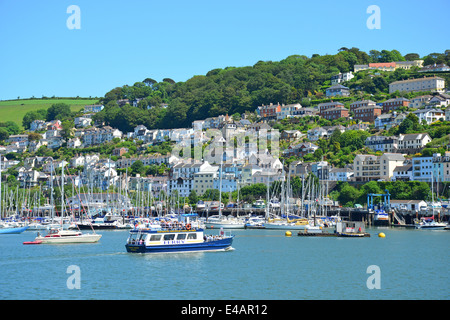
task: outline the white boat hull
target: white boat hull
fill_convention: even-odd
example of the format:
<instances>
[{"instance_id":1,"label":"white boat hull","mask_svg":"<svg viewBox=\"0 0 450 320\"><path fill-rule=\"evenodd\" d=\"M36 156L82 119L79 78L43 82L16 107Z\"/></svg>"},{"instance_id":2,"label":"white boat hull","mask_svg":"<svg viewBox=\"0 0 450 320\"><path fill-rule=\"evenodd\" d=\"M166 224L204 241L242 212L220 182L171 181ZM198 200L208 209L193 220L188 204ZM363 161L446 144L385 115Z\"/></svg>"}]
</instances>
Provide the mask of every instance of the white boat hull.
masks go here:
<instances>
[{"instance_id":1,"label":"white boat hull","mask_svg":"<svg viewBox=\"0 0 450 320\"><path fill-rule=\"evenodd\" d=\"M221 229L219 228L228 229L244 229L245 225L245 223L236 223L218 222L205 222L205 227L208 229Z\"/></svg>"},{"instance_id":2,"label":"white boat hull","mask_svg":"<svg viewBox=\"0 0 450 320\"><path fill-rule=\"evenodd\" d=\"M81 234L83 235L76 236L48 237L43 237L39 236L35 238L35 241L41 241L41 243L46 244L58 244L79 243L94 243L99 241L102 236L103 235L97 234Z\"/></svg>"},{"instance_id":3,"label":"white boat hull","mask_svg":"<svg viewBox=\"0 0 450 320\"><path fill-rule=\"evenodd\" d=\"M299 224L279 223L265 223L265 228L267 229L286 230L321 230L320 227L313 226L305 224Z\"/></svg>"},{"instance_id":4,"label":"white boat hull","mask_svg":"<svg viewBox=\"0 0 450 320\"><path fill-rule=\"evenodd\" d=\"M446 224L436 223L437 224L425 225L420 225L419 224L418 229L433 230L442 230L448 226Z\"/></svg>"}]
</instances>

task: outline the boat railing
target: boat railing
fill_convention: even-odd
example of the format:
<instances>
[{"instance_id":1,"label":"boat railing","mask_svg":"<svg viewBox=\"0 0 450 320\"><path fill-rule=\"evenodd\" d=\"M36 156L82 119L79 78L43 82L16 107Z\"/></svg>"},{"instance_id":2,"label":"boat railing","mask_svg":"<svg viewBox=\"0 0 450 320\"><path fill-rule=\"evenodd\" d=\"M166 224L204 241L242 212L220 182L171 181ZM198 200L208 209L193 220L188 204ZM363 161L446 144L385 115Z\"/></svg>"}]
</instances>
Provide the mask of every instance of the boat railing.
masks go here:
<instances>
[{"instance_id":1,"label":"boat railing","mask_svg":"<svg viewBox=\"0 0 450 320\"><path fill-rule=\"evenodd\" d=\"M199 227L195 224L185 224L176 222L172 222L170 223L148 224L142 224L135 226L135 230L146 230L165 231L193 231L198 229Z\"/></svg>"}]
</instances>

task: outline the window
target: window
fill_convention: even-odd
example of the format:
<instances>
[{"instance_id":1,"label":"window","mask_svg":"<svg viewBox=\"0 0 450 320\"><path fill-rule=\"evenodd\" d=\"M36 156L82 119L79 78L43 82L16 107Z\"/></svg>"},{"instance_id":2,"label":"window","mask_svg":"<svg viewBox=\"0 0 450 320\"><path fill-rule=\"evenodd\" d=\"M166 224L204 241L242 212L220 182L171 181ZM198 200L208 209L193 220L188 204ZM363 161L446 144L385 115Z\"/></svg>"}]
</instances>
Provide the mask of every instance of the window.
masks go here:
<instances>
[{"instance_id":1,"label":"window","mask_svg":"<svg viewBox=\"0 0 450 320\"><path fill-rule=\"evenodd\" d=\"M175 236L175 234L165 234L164 236L164 240L174 240Z\"/></svg>"},{"instance_id":2,"label":"window","mask_svg":"<svg viewBox=\"0 0 450 320\"><path fill-rule=\"evenodd\" d=\"M177 236L177 240L185 240L186 238L186 234L184 233L182 234L178 234Z\"/></svg>"},{"instance_id":3,"label":"window","mask_svg":"<svg viewBox=\"0 0 450 320\"><path fill-rule=\"evenodd\" d=\"M189 233L187 238L188 240L195 239L193 240L197 239L197 234L195 233Z\"/></svg>"},{"instance_id":4,"label":"window","mask_svg":"<svg viewBox=\"0 0 450 320\"><path fill-rule=\"evenodd\" d=\"M160 241L161 237L161 235L151 235L150 240L151 241Z\"/></svg>"}]
</instances>

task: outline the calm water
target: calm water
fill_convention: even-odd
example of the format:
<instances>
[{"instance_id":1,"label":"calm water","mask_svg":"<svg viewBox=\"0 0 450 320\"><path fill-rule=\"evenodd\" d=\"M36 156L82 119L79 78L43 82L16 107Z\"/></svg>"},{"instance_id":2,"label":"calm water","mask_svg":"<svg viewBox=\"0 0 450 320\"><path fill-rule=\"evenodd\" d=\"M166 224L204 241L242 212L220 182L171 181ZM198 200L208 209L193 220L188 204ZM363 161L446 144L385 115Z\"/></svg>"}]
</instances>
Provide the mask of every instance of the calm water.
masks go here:
<instances>
[{"instance_id":1,"label":"calm water","mask_svg":"<svg viewBox=\"0 0 450 320\"><path fill-rule=\"evenodd\" d=\"M18 235L0 235L0 299L127 299L220 300L249 299L253 300L342 299L450 299L448 266L450 262L449 253L450 231L431 231L400 229L368 229L373 237L360 239L342 238L320 238L298 237L294 231L292 237L285 237L283 231L267 230L235 230L234 251L226 252L155 255L128 254L124 246L128 231L98 231L104 235L98 244L54 245L22 245L23 241L32 241L37 233L28 231ZM369 290L365 284L370 275L366 269L371 265L377 265L381 272L381 289ZM70 265L79 266L81 274L81 289L68 289L67 280L72 274L66 272ZM378 232L385 232L386 238L377 237Z\"/></svg>"}]
</instances>

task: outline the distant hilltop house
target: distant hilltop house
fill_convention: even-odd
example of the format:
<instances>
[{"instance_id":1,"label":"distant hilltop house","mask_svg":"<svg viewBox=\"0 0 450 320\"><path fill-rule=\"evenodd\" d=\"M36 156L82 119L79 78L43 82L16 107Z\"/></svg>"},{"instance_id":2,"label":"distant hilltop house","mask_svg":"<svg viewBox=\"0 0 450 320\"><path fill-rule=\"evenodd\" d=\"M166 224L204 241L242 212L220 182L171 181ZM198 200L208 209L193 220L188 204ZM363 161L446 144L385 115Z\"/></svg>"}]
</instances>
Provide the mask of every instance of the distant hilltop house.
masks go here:
<instances>
[{"instance_id":1,"label":"distant hilltop house","mask_svg":"<svg viewBox=\"0 0 450 320\"><path fill-rule=\"evenodd\" d=\"M350 71L351 72L341 73L340 73L331 77L331 84L334 85L339 84L342 82L351 80L354 76L352 72Z\"/></svg>"},{"instance_id":2,"label":"distant hilltop house","mask_svg":"<svg viewBox=\"0 0 450 320\"><path fill-rule=\"evenodd\" d=\"M84 113L96 113L102 111L104 107L103 105L85 105L84 109Z\"/></svg>"},{"instance_id":3,"label":"distant hilltop house","mask_svg":"<svg viewBox=\"0 0 450 320\"><path fill-rule=\"evenodd\" d=\"M394 71L397 69L403 69L407 70L411 68L412 67L422 67L423 65L424 60L414 60L412 61L407 61L389 62L375 63L371 63L364 65L354 65L354 71L355 73L359 71L368 70L390 71Z\"/></svg>"},{"instance_id":4,"label":"distant hilltop house","mask_svg":"<svg viewBox=\"0 0 450 320\"><path fill-rule=\"evenodd\" d=\"M428 77L398 81L393 82L389 84L389 93L392 93L396 91L403 92L431 91L443 92L445 87L445 80L440 77L435 76L433 77Z\"/></svg>"},{"instance_id":5,"label":"distant hilltop house","mask_svg":"<svg viewBox=\"0 0 450 320\"><path fill-rule=\"evenodd\" d=\"M450 67L445 64L433 64L425 66L421 69L417 72L443 72L450 71Z\"/></svg>"}]
</instances>

